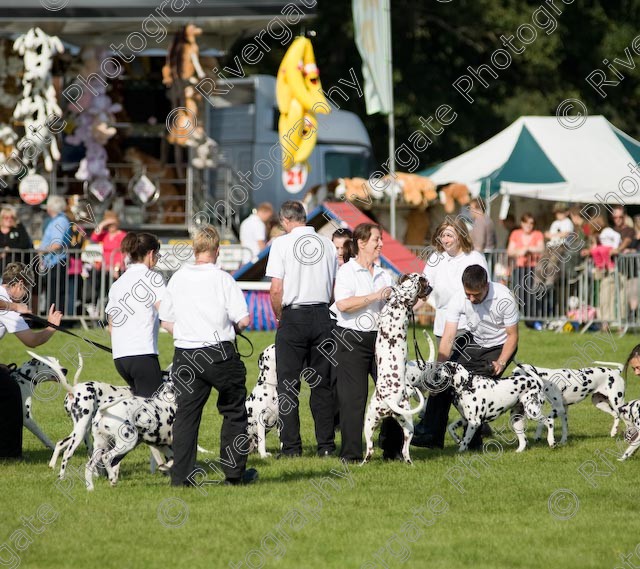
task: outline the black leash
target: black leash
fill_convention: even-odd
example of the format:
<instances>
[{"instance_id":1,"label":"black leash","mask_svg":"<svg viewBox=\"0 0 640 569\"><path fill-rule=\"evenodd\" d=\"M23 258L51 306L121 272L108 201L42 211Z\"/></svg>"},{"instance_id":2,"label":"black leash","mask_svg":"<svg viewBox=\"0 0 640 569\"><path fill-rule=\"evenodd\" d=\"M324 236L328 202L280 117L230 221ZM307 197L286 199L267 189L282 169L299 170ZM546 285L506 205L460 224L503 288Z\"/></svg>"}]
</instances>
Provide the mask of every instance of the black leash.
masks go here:
<instances>
[{"instance_id":1,"label":"black leash","mask_svg":"<svg viewBox=\"0 0 640 569\"><path fill-rule=\"evenodd\" d=\"M417 363L420 371L424 371L426 368L426 362L421 354L416 336L416 321L414 313L412 309L409 314L409 317L411 321L413 330L413 341L416 358Z\"/></svg>"},{"instance_id":2,"label":"black leash","mask_svg":"<svg viewBox=\"0 0 640 569\"><path fill-rule=\"evenodd\" d=\"M63 333L70 335L90 344L95 347L112 354L112 349L109 347L102 344L80 336L60 326L56 325L41 317L31 314L22 314L21 316L25 321L35 323L46 327L50 327Z\"/></svg>"},{"instance_id":3,"label":"black leash","mask_svg":"<svg viewBox=\"0 0 640 569\"><path fill-rule=\"evenodd\" d=\"M252 356L254 352L254 347L250 339L246 336L241 333L237 333L236 338L236 352L241 356L239 357L248 358ZM250 353L246 355L240 353L237 346L237 339L238 337L242 338L249 344L250 348Z\"/></svg>"}]
</instances>

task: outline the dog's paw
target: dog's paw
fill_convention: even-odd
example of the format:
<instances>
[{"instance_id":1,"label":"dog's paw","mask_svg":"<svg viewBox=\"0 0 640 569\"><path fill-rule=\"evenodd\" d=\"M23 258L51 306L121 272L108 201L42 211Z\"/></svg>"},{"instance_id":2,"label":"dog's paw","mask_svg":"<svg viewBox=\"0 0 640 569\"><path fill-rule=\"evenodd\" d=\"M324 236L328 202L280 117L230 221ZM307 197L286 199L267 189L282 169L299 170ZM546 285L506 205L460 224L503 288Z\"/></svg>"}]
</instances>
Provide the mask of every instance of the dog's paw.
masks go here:
<instances>
[{"instance_id":1,"label":"dog's paw","mask_svg":"<svg viewBox=\"0 0 640 569\"><path fill-rule=\"evenodd\" d=\"M267 452L264 453L260 453L260 457L261 459L265 459L271 457L273 453Z\"/></svg>"}]
</instances>

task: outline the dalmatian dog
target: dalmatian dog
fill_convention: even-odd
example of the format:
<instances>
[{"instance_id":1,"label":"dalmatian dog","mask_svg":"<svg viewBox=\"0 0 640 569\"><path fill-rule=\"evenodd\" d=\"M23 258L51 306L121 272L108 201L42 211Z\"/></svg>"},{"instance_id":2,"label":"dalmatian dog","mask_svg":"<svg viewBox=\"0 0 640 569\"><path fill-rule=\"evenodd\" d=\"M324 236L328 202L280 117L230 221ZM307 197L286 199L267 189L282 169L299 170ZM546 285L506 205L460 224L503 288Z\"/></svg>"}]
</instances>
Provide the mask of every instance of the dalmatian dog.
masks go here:
<instances>
[{"instance_id":1,"label":"dalmatian dog","mask_svg":"<svg viewBox=\"0 0 640 569\"><path fill-rule=\"evenodd\" d=\"M65 411L73 421L73 428L70 434L57 442L51 459L49 463L50 468L54 469L59 457L63 451L59 479L65 478L67 464L83 440L91 456L93 446L90 437L91 422L100 406L120 399L124 397L133 397L131 389L127 386L115 386L106 382L90 381L76 384L83 366L82 357L79 353L79 366L74 378L74 384L69 386L63 369L55 358L46 358L33 352L28 352L34 359L49 367L54 373L67 392L64 402ZM160 470L165 469L163 456L153 448L152 451L153 456L158 465ZM165 370L164 375L169 374Z\"/></svg>"},{"instance_id":2,"label":"dalmatian dog","mask_svg":"<svg viewBox=\"0 0 640 569\"><path fill-rule=\"evenodd\" d=\"M640 445L640 400L634 400L620 406L618 410L620 416L628 427L625 433L625 440L629 443L629 447L627 449L618 460L623 461L627 459L637 450Z\"/></svg>"},{"instance_id":3,"label":"dalmatian dog","mask_svg":"<svg viewBox=\"0 0 640 569\"><path fill-rule=\"evenodd\" d=\"M601 366L578 369L556 369L542 368L528 364L518 364L514 371L515 375L535 377L541 379L545 386L545 397L560 397L562 402L562 410L559 415L562 422L562 433L561 444L566 443L568 436L567 406L580 402L590 395L593 403L597 408L613 417L613 425L610 432L611 438L616 436L619 424L618 409L624 403L625 389L625 383L622 374L622 365L618 363L604 362L593 362ZM540 436L542 425L539 425L536 434L536 439Z\"/></svg>"},{"instance_id":4,"label":"dalmatian dog","mask_svg":"<svg viewBox=\"0 0 640 569\"><path fill-rule=\"evenodd\" d=\"M250 438L250 452L257 449L261 458L265 458L271 456L266 450L266 434L279 423L279 406L277 390L277 383L275 349L275 343L265 349L260 355L258 362L260 372L257 383L252 392L246 401L246 407L248 418L248 426L247 433Z\"/></svg>"},{"instance_id":5,"label":"dalmatian dog","mask_svg":"<svg viewBox=\"0 0 640 569\"><path fill-rule=\"evenodd\" d=\"M420 390L412 386L406 379L407 335L409 314L418 299L425 299L431 291L425 278L417 272L402 276L397 285L393 287L386 304L380 313L378 323L378 331L375 348L378 375L375 390L368 404L364 427L366 443L366 452L363 464L368 463L373 454L373 433L382 419L388 416L396 418L403 428L404 438L402 453L404 461L411 464L409 449L410 442L413 436L413 414L420 412L424 404L424 398ZM414 393L419 399L419 405L412 409L409 400Z\"/></svg>"},{"instance_id":6,"label":"dalmatian dog","mask_svg":"<svg viewBox=\"0 0 640 569\"><path fill-rule=\"evenodd\" d=\"M92 422L92 433L94 441L94 451L85 468L85 481L88 491L94 490L93 477L100 462L106 469L110 485L115 487L119 475L120 461L114 462L117 457L123 457L132 450L141 442L145 442L164 456L168 462L162 461L158 468L168 470L173 462L172 439L172 429L177 409L176 400L177 393L173 381L164 382L161 388L153 397L147 398L137 396L120 398L102 405L98 409Z\"/></svg>"},{"instance_id":7,"label":"dalmatian dog","mask_svg":"<svg viewBox=\"0 0 640 569\"><path fill-rule=\"evenodd\" d=\"M45 363L34 358L18 367L14 363L8 366L13 380L19 385L22 399L23 415L23 425L30 431L48 448L54 450L54 445L51 441L44 433L34 419L32 411L32 395L37 385L45 381L59 381L57 376L50 366ZM62 369L62 373L66 376L68 370ZM78 369L77 375L82 370Z\"/></svg>"},{"instance_id":8,"label":"dalmatian dog","mask_svg":"<svg viewBox=\"0 0 640 569\"><path fill-rule=\"evenodd\" d=\"M527 418L538 421L544 421L548 430L548 443L551 448L555 446L553 418L543 416L542 408L544 403L544 383L539 379L527 376L513 376L497 379L471 374L460 364L453 362L445 362L439 370L440 384L450 384L455 392L455 404L462 417L448 426L448 431L459 446L460 453L466 451L474 435L483 422L492 421L508 410L511 410L512 423L520 444L515 452L523 452L527 445L522 408ZM460 427L466 427L463 439L457 436L456 430ZM557 400L553 403L558 409L561 405L561 401Z\"/></svg>"}]
</instances>

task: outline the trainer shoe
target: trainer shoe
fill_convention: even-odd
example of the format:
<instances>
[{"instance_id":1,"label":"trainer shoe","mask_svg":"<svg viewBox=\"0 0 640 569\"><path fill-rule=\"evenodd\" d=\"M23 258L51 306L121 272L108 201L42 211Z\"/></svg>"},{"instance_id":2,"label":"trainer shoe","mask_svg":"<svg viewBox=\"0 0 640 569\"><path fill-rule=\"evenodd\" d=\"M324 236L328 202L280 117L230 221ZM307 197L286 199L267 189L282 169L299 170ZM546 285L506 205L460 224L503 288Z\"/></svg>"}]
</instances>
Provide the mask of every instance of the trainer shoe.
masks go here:
<instances>
[{"instance_id":1,"label":"trainer shoe","mask_svg":"<svg viewBox=\"0 0 640 569\"><path fill-rule=\"evenodd\" d=\"M224 485L246 485L251 484L257 481L259 477L257 470L253 468L245 470L241 478L228 478L224 481Z\"/></svg>"},{"instance_id":2,"label":"trainer shoe","mask_svg":"<svg viewBox=\"0 0 640 569\"><path fill-rule=\"evenodd\" d=\"M423 434L421 435L414 435L412 439L410 444L417 447L433 449L444 449L444 443L442 442L436 441L432 435Z\"/></svg>"}]
</instances>

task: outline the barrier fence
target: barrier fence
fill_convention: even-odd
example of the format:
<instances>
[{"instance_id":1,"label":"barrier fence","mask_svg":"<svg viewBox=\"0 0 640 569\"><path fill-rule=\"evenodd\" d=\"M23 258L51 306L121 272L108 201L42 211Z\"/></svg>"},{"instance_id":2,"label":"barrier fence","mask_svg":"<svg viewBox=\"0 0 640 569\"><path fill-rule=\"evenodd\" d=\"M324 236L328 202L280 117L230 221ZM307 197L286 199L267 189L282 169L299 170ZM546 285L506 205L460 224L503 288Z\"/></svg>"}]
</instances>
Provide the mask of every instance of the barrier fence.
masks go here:
<instances>
[{"instance_id":1,"label":"barrier fence","mask_svg":"<svg viewBox=\"0 0 640 569\"><path fill-rule=\"evenodd\" d=\"M640 327L639 303L640 293L640 254L621 254L609 262L595 264L590 256L584 257L560 247L546 251L536 263L522 266L507 256L506 250L493 250L485 253L492 280L503 283L513 291L518 302L522 319L537 328L547 327L556 328L567 326L582 330L609 326L617 328L622 332ZM116 276L103 261L99 249L88 248L83 250L66 250L64 260L52 268L43 266L37 250L6 249L0 255L0 268L11 262L18 261L32 266L34 276L30 305L34 314L46 317L51 303L63 309L64 319L80 321L85 326L92 321L104 320L108 291ZM168 279L182 264L192 261L191 247L163 246L157 268ZM247 250L237 245L221 245L220 262L224 270L234 271L246 261ZM424 247L408 247L419 257L426 258Z\"/></svg>"}]
</instances>

